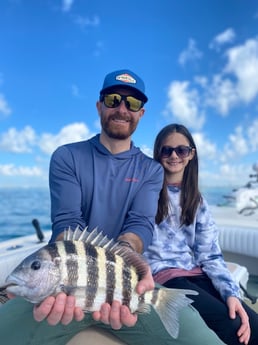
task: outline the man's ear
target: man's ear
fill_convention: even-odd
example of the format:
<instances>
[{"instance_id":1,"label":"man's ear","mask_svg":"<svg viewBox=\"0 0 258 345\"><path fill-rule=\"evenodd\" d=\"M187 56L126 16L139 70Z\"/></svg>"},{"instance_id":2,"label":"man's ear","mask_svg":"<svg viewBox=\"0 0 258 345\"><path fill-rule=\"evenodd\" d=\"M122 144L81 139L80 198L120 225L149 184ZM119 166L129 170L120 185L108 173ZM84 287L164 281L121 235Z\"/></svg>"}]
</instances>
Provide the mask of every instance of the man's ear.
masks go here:
<instances>
[{"instance_id":1,"label":"man's ear","mask_svg":"<svg viewBox=\"0 0 258 345\"><path fill-rule=\"evenodd\" d=\"M99 115L100 115L102 102L98 101L96 103L96 107Z\"/></svg>"},{"instance_id":2,"label":"man's ear","mask_svg":"<svg viewBox=\"0 0 258 345\"><path fill-rule=\"evenodd\" d=\"M140 110L140 118L144 115L145 111L144 107L143 109L142 107Z\"/></svg>"}]
</instances>

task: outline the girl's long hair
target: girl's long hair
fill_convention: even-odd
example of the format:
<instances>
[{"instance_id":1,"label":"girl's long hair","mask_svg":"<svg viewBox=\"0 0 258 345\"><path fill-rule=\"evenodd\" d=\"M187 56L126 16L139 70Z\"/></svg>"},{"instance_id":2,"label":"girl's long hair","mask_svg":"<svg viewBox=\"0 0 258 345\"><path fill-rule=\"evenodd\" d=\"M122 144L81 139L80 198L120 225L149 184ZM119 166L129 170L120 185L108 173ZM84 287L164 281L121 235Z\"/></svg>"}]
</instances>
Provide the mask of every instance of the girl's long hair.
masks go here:
<instances>
[{"instance_id":1,"label":"girl's long hair","mask_svg":"<svg viewBox=\"0 0 258 345\"><path fill-rule=\"evenodd\" d=\"M154 145L154 149L153 156L156 161L161 162L161 158L160 155L163 144L165 140L170 134L175 133L179 133L185 136L188 141L190 146L195 149L194 157L190 160L185 168L183 175L183 178L181 182L181 190L180 205L182 210L181 215L181 225L184 224L189 225L193 222L198 205L201 200L201 194L199 190L198 183L198 158L197 151L195 143L191 134L186 127L180 124L170 124L162 129L158 134L155 141ZM168 195L166 177L165 177L162 189L160 193L158 204L158 208L155 220L157 224L161 223L168 215L169 211L169 199Z\"/></svg>"}]
</instances>

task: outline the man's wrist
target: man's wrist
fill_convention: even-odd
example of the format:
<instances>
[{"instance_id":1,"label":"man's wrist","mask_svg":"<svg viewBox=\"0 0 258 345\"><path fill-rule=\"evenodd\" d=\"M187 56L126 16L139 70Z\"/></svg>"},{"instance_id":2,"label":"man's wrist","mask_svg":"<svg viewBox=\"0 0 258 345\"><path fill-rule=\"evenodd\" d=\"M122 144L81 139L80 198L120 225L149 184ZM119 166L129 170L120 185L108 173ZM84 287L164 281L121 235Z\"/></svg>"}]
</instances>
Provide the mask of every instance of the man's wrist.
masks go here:
<instances>
[{"instance_id":1,"label":"man's wrist","mask_svg":"<svg viewBox=\"0 0 258 345\"><path fill-rule=\"evenodd\" d=\"M132 250L132 251L136 251L135 250L131 244L127 241L123 240L120 240L116 243L118 243L118 245L126 247Z\"/></svg>"}]
</instances>

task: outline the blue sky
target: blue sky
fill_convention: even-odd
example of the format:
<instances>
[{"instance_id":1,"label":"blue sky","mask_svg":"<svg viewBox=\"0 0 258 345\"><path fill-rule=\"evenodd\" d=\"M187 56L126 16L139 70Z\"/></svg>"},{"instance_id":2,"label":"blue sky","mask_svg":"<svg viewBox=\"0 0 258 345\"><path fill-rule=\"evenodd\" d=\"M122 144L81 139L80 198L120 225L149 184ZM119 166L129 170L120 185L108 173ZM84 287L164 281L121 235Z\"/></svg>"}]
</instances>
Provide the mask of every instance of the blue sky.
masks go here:
<instances>
[{"instance_id":1,"label":"blue sky","mask_svg":"<svg viewBox=\"0 0 258 345\"><path fill-rule=\"evenodd\" d=\"M51 154L56 147L64 143L86 139L100 130L95 104L105 75L115 69L128 68L139 74L145 82L149 101L146 105L146 112L133 138L135 144L151 155L155 136L162 127L173 122L182 123L190 129L196 141L200 158L200 181L202 185L214 186L229 185L235 186L244 184L252 171L252 165L258 161L258 3L254 0L144 0L117 1L63 0L1 0L0 8L0 187L27 186L48 186L48 167Z\"/></svg>"}]
</instances>

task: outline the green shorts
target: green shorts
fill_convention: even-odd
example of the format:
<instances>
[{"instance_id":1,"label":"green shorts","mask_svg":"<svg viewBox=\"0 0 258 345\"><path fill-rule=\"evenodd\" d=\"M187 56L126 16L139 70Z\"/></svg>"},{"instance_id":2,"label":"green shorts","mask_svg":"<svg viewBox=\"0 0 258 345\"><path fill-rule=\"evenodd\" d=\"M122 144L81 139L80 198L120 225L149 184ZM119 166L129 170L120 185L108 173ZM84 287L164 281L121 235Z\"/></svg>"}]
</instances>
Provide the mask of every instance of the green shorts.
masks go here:
<instances>
[{"instance_id":1,"label":"green shorts","mask_svg":"<svg viewBox=\"0 0 258 345\"><path fill-rule=\"evenodd\" d=\"M99 322L94 321L91 314L85 314L85 318L81 322L73 321L67 326L60 324L51 327L46 321L38 322L33 319L33 305L20 298L16 298L9 301L0 307L0 338L2 344L15 345L64 345L78 333L93 325L107 330L127 344L132 345L144 345L148 344L171 345L223 345L224 343L219 339L215 333L208 328L196 310L191 306L186 307L181 310L179 317L180 326L179 335L177 339L172 338L167 332L154 309L148 314L143 314L139 315L137 323L134 327L123 327L119 330L113 330L111 327ZM84 343L87 344L87 338Z\"/></svg>"}]
</instances>

